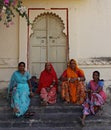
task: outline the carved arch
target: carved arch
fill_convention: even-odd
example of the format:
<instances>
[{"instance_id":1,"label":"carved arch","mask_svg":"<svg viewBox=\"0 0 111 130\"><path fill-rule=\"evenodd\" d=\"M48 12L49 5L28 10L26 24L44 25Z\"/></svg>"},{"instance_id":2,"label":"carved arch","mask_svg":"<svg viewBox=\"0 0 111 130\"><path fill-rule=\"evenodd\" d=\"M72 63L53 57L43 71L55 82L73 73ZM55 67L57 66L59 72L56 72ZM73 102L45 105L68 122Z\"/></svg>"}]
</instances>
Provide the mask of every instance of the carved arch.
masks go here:
<instances>
[{"instance_id":1,"label":"carved arch","mask_svg":"<svg viewBox=\"0 0 111 130\"><path fill-rule=\"evenodd\" d=\"M30 28L34 31L33 32L31 35L33 35L34 32L38 30L40 29L39 26L38 26L40 21L44 18L48 16L51 18L55 19L59 24L60 25L60 29L62 29L59 31L64 33L62 34L67 35L62 31L64 31L65 27L64 23L61 17L55 13L49 12L45 12L43 13L42 13L36 17L35 18L33 21L32 26L32 28Z\"/></svg>"}]
</instances>

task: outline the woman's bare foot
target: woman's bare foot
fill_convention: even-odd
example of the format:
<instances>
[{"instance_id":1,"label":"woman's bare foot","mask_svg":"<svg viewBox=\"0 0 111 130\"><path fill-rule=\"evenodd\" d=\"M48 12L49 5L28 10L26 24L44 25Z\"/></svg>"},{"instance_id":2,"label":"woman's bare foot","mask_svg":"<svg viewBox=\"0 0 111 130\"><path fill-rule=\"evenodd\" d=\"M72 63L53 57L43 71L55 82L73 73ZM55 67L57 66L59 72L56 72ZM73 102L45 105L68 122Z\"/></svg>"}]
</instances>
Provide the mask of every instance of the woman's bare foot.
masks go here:
<instances>
[{"instance_id":1,"label":"woman's bare foot","mask_svg":"<svg viewBox=\"0 0 111 130\"><path fill-rule=\"evenodd\" d=\"M41 106L47 106L49 104L45 101L42 101L41 104Z\"/></svg>"},{"instance_id":2,"label":"woman's bare foot","mask_svg":"<svg viewBox=\"0 0 111 130\"><path fill-rule=\"evenodd\" d=\"M26 112L24 116L25 118L29 118L33 116L34 116L35 112Z\"/></svg>"},{"instance_id":3,"label":"woman's bare foot","mask_svg":"<svg viewBox=\"0 0 111 130\"><path fill-rule=\"evenodd\" d=\"M78 102L74 104L79 105L81 104Z\"/></svg>"},{"instance_id":4,"label":"woman's bare foot","mask_svg":"<svg viewBox=\"0 0 111 130\"><path fill-rule=\"evenodd\" d=\"M64 101L64 104L69 104L69 102L68 101Z\"/></svg>"},{"instance_id":5,"label":"woman's bare foot","mask_svg":"<svg viewBox=\"0 0 111 130\"><path fill-rule=\"evenodd\" d=\"M80 118L82 126L85 126L85 121L84 117L82 118L81 116Z\"/></svg>"},{"instance_id":6,"label":"woman's bare foot","mask_svg":"<svg viewBox=\"0 0 111 130\"><path fill-rule=\"evenodd\" d=\"M84 127L85 125L85 120L83 119L81 119L81 122Z\"/></svg>"},{"instance_id":7,"label":"woman's bare foot","mask_svg":"<svg viewBox=\"0 0 111 130\"><path fill-rule=\"evenodd\" d=\"M19 112L19 111L15 106L13 109L14 114L15 113Z\"/></svg>"}]
</instances>

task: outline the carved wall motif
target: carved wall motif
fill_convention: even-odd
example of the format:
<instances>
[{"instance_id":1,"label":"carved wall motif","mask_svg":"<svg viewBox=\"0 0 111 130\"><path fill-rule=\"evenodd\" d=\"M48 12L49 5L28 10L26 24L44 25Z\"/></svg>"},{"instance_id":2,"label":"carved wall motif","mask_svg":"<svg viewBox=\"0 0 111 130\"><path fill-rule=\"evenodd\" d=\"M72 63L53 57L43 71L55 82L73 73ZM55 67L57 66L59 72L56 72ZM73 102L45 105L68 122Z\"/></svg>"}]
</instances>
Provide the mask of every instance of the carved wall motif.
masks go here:
<instances>
[{"instance_id":1,"label":"carved wall motif","mask_svg":"<svg viewBox=\"0 0 111 130\"><path fill-rule=\"evenodd\" d=\"M18 59L4 58L0 58L0 68L4 67L2 68L6 67L7 68L13 67L17 67L18 63Z\"/></svg>"},{"instance_id":2,"label":"carved wall motif","mask_svg":"<svg viewBox=\"0 0 111 130\"><path fill-rule=\"evenodd\" d=\"M78 64L81 65L111 65L111 57L92 57L94 58L90 58L78 59Z\"/></svg>"}]
</instances>

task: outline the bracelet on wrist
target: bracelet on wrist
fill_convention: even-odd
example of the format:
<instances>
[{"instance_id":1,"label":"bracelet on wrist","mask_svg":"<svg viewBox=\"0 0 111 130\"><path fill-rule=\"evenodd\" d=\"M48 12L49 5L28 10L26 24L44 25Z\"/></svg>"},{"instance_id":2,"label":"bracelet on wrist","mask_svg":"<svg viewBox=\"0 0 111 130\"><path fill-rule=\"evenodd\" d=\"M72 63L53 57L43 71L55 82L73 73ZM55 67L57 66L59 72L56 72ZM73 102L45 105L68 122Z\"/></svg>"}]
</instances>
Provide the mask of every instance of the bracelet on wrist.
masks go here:
<instances>
[{"instance_id":1,"label":"bracelet on wrist","mask_svg":"<svg viewBox=\"0 0 111 130\"><path fill-rule=\"evenodd\" d=\"M51 84L50 87L51 88L54 86Z\"/></svg>"},{"instance_id":2,"label":"bracelet on wrist","mask_svg":"<svg viewBox=\"0 0 111 130\"><path fill-rule=\"evenodd\" d=\"M79 82L81 80L79 76L78 79Z\"/></svg>"},{"instance_id":3,"label":"bracelet on wrist","mask_svg":"<svg viewBox=\"0 0 111 130\"><path fill-rule=\"evenodd\" d=\"M68 78L68 83L70 80L70 78Z\"/></svg>"}]
</instances>

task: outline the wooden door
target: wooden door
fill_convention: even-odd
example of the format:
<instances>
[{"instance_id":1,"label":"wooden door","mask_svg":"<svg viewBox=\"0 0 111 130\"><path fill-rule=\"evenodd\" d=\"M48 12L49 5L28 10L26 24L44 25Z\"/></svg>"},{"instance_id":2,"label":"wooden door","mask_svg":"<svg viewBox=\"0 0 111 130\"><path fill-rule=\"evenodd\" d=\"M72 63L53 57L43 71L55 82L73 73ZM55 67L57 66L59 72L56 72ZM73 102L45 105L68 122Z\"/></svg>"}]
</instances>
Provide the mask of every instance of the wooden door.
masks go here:
<instances>
[{"instance_id":1,"label":"wooden door","mask_svg":"<svg viewBox=\"0 0 111 130\"><path fill-rule=\"evenodd\" d=\"M52 63L57 73L58 77L59 77L66 67L67 58L67 54L66 49L67 51L66 44L66 36L64 32L63 33L64 28L64 24L60 17L59 16L52 13L44 13L35 18L32 28L33 32L30 37L30 71L32 75L37 75L35 76L39 77L40 73L44 68L45 62L47 62L47 61Z\"/></svg>"}]
</instances>

